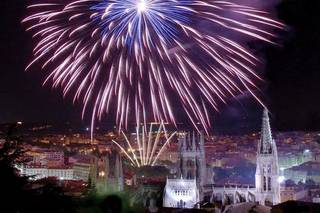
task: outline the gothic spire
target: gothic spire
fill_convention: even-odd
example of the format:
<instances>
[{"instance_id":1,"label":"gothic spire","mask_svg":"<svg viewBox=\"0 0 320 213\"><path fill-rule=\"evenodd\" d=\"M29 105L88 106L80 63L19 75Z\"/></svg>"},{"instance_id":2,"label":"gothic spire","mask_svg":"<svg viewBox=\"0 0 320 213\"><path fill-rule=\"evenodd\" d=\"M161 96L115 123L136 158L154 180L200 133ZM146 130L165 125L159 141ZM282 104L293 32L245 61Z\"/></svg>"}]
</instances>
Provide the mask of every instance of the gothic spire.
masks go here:
<instances>
[{"instance_id":1,"label":"gothic spire","mask_svg":"<svg viewBox=\"0 0 320 213\"><path fill-rule=\"evenodd\" d=\"M105 165L105 175L107 179L109 177L110 169L109 155L107 154L105 157L105 163L104 161Z\"/></svg>"},{"instance_id":2,"label":"gothic spire","mask_svg":"<svg viewBox=\"0 0 320 213\"><path fill-rule=\"evenodd\" d=\"M121 155L119 153L119 178L121 178L122 180L123 176L123 168Z\"/></svg>"},{"instance_id":3,"label":"gothic spire","mask_svg":"<svg viewBox=\"0 0 320 213\"><path fill-rule=\"evenodd\" d=\"M115 157L115 165L114 178L118 179L120 176L120 155L117 153Z\"/></svg>"},{"instance_id":4,"label":"gothic spire","mask_svg":"<svg viewBox=\"0 0 320 213\"><path fill-rule=\"evenodd\" d=\"M262 125L260 142L259 143L259 148L258 153L265 154L271 154L272 152L272 144L273 142L271 130L269 119L269 113L267 109L265 108L263 112Z\"/></svg>"},{"instance_id":5,"label":"gothic spire","mask_svg":"<svg viewBox=\"0 0 320 213\"><path fill-rule=\"evenodd\" d=\"M200 133L200 150L203 151L204 151L204 133L202 130Z\"/></svg>"},{"instance_id":6,"label":"gothic spire","mask_svg":"<svg viewBox=\"0 0 320 213\"><path fill-rule=\"evenodd\" d=\"M194 131L193 130L192 143L192 151L196 151L196 136Z\"/></svg>"},{"instance_id":7,"label":"gothic spire","mask_svg":"<svg viewBox=\"0 0 320 213\"><path fill-rule=\"evenodd\" d=\"M186 148L186 152L187 151L191 149L191 134L189 131L188 136L186 143L187 144Z\"/></svg>"},{"instance_id":8,"label":"gothic spire","mask_svg":"<svg viewBox=\"0 0 320 213\"><path fill-rule=\"evenodd\" d=\"M181 143L180 146L180 150L181 152L185 152L187 147L187 133L184 133L182 138L180 138Z\"/></svg>"}]
</instances>

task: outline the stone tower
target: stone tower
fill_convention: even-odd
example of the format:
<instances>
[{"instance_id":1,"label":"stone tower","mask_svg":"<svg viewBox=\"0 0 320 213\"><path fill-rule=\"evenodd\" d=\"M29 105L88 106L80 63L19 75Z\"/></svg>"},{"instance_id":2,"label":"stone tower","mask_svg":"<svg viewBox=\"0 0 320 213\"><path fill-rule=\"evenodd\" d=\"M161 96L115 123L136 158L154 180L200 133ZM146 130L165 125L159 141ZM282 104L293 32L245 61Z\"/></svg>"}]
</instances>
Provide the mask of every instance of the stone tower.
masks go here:
<instances>
[{"instance_id":1,"label":"stone tower","mask_svg":"<svg viewBox=\"0 0 320 213\"><path fill-rule=\"evenodd\" d=\"M110 170L109 163L109 157L108 155L104 155L106 156L95 157L95 167L97 168L95 186L98 193L105 193L108 189L109 174Z\"/></svg>"},{"instance_id":2,"label":"stone tower","mask_svg":"<svg viewBox=\"0 0 320 213\"><path fill-rule=\"evenodd\" d=\"M124 185L123 169L122 164L122 159L119 153L111 154L105 154L104 156L96 157L96 166L97 168L95 185L98 193L104 193L110 191L123 191Z\"/></svg>"},{"instance_id":3,"label":"stone tower","mask_svg":"<svg viewBox=\"0 0 320 213\"><path fill-rule=\"evenodd\" d=\"M114 179L117 189L117 191L123 191L124 187L123 169L122 164L122 159L119 153L118 155L117 153L116 157L115 168L114 175Z\"/></svg>"},{"instance_id":4,"label":"stone tower","mask_svg":"<svg viewBox=\"0 0 320 213\"><path fill-rule=\"evenodd\" d=\"M257 163L255 179L256 189L256 200L262 205L274 205L280 203L280 190L279 175L278 160L277 149L276 144L272 137L270 125L269 121L269 117L267 109L264 109L262 123L261 136L260 140L258 144L257 157Z\"/></svg>"},{"instance_id":5,"label":"stone tower","mask_svg":"<svg viewBox=\"0 0 320 213\"><path fill-rule=\"evenodd\" d=\"M202 132L199 134L193 132L192 135L189 133L180 138L180 153L179 172L179 176L184 179L191 180L195 179L200 193L200 198L203 199L203 186L205 185L206 177L206 164L205 160L204 139L204 133Z\"/></svg>"}]
</instances>

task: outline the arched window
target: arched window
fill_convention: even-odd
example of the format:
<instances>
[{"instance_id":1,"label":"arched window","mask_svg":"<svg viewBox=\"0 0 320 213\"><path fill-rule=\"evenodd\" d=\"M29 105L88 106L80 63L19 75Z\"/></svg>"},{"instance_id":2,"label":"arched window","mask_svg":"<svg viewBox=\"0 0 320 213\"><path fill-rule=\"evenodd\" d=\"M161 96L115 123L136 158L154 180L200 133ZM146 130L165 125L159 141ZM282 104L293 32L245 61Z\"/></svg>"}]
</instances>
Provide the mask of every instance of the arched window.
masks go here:
<instances>
[{"instance_id":1,"label":"arched window","mask_svg":"<svg viewBox=\"0 0 320 213\"><path fill-rule=\"evenodd\" d=\"M271 173L271 165L268 165L268 173Z\"/></svg>"},{"instance_id":2,"label":"arched window","mask_svg":"<svg viewBox=\"0 0 320 213\"><path fill-rule=\"evenodd\" d=\"M190 171L188 171L187 175L187 179L192 179L192 172Z\"/></svg>"}]
</instances>

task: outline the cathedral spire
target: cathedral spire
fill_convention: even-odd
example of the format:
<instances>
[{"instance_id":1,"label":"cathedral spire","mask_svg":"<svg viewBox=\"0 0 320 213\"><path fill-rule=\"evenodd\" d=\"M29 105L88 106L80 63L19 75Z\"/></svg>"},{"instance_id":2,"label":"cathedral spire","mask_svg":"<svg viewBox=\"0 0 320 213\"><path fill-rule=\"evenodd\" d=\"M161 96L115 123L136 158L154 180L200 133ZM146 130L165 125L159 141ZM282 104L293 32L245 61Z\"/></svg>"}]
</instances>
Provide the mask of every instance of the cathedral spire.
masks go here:
<instances>
[{"instance_id":1,"label":"cathedral spire","mask_svg":"<svg viewBox=\"0 0 320 213\"><path fill-rule=\"evenodd\" d=\"M123 191L124 185L123 169L122 163L122 159L120 154L118 155L119 157L119 171L118 184L117 182L118 186L118 190L120 191Z\"/></svg>"},{"instance_id":2,"label":"cathedral spire","mask_svg":"<svg viewBox=\"0 0 320 213\"><path fill-rule=\"evenodd\" d=\"M261 135L261 136L258 147L258 153L265 154L271 154L273 150L271 149L273 148L272 144L273 142L271 130L269 119L269 113L267 109L265 108L263 112Z\"/></svg>"},{"instance_id":3,"label":"cathedral spire","mask_svg":"<svg viewBox=\"0 0 320 213\"><path fill-rule=\"evenodd\" d=\"M182 141L181 146L181 150L179 151L184 152L185 152L187 148L187 133L184 133L182 140L181 138Z\"/></svg>"},{"instance_id":4,"label":"cathedral spire","mask_svg":"<svg viewBox=\"0 0 320 213\"><path fill-rule=\"evenodd\" d=\"M120 160L118 152L115 156L115 165L114 178L117 179L120 177Z\"/></svg>"},{"instance_id":5,"label":"cathedral spire","mask_svg":"<svg viewBox=\"0 0 320 213\"><path fill-rule=\"evenodd\" d=\"M204 151L204 133L202 130L200 133L200 150L203 151Z\"/></svg>"},{"instance_id":6,"label":"cathedral spire","mask_svg":"<svg viewBox=\"0 0 320 213\"><path fill-rule=\"evenodd\" d=\"M192 151L196 151L196 136L194 131L193 130L192 143Z\"/></svg>"},{"instance_id":7,"label":"cathedral spire","mask_svg":"<svg viewBox=\"0 0 320 213\"><path fill-rule=\"evenodd\" d=\"M280 202L280 190L279 175L277 149L276 144L272 137L270 125L269 120L268 110L264 108L262 122L261 137L258 146L257 158L256 163L257 163L255 179L256 189L256 200L262 205L267 205L268 203L274 205Z\"/></svg>"},{"instance_id":8,"label":"cathedral spire","mask_svg":"<svg viewBox=\"0 0 320 213\"><path fill-rule=\"evenodd\" d=\"M122 179L123 179L123 174L122 159L120 153L119 156L119 178Z\"/></svg>"},{"instance_id":9,"label":"cathedral spire","mask_svg":"<svg viewBox=\"0 0 320 213\"><path fill-rule=\"evenodd\" d=\"M110 171L110 168L109 155L106 155L104 161L105 159L105 175L107 179L108 179Z\"/></svg>"}]
</instances>

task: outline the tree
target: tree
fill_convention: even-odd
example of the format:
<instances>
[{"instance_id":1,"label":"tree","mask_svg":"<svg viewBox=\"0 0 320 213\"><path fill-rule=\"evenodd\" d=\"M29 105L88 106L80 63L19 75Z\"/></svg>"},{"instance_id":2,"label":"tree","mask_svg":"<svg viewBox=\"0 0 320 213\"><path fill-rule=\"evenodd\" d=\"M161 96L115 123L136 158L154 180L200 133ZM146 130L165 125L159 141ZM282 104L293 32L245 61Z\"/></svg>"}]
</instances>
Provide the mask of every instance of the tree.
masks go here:
<instances>
[{"instance_id":1,"label":"tree","mask_svg":"<svg viewBox=\"0 0 320 213\"><path fill-rule=\"evenodd\" d=\"M32 196L32 191L27 189L30 188L28 178L19 176L14 164L21 163L21 158L23 151L19 145L20 138L14 134L18 126L15 124L9 127L5 137L5 141L3 145L0 150L0 169L1 173L0 178L0 197L2 198L0 208L0 212L23 212L28 202L24 198ZM19 203L19 205L12 205L12 201L15 201L15 203Z\"/></svg>"},{"instance_id":2,"label":"tree","mask_svg":"<svg viewBox=\"0 0 320 213\"><path fill-rule=\"evenodd\" d=\"M24 151L21 145L22 140L16 133L18 125L14 124L9 127L6 135L4 144L0 149L0 169L1 173L0 178L0 195L1 199L0 212L11 213L19 212L20 213L35 213L39 212L54 213L66 212L70 213L73 212L72 203L73 205L71 198L65 195L62 188L57 186L54 182L44 179L39 182L35 183L29 180L29 177L20 175L16 166L25 162L23 155Z\"/></svg>"}]
</instances>

